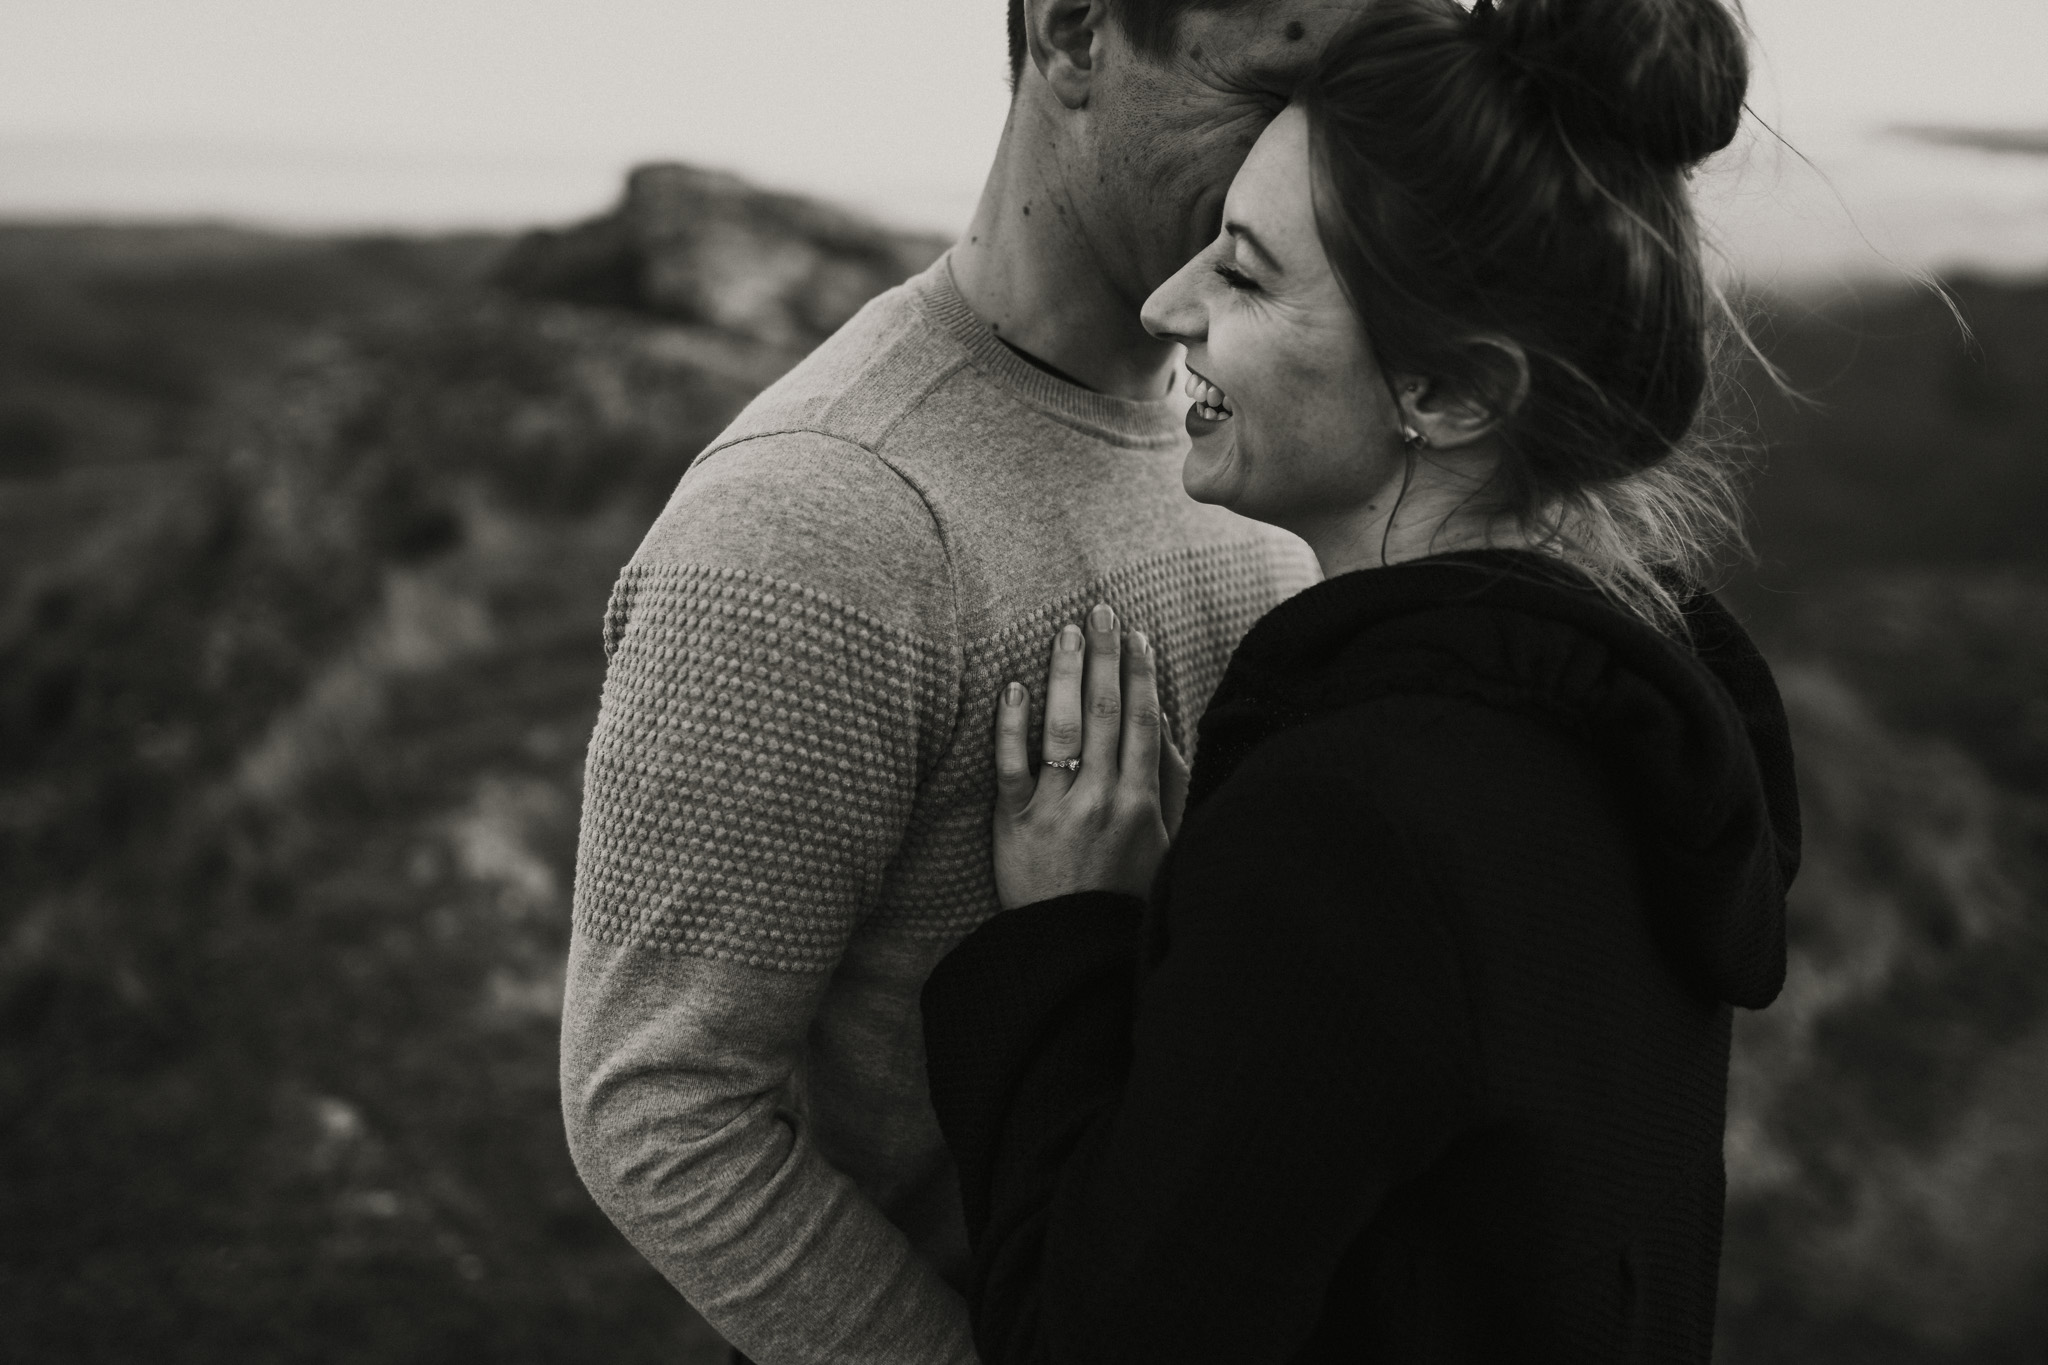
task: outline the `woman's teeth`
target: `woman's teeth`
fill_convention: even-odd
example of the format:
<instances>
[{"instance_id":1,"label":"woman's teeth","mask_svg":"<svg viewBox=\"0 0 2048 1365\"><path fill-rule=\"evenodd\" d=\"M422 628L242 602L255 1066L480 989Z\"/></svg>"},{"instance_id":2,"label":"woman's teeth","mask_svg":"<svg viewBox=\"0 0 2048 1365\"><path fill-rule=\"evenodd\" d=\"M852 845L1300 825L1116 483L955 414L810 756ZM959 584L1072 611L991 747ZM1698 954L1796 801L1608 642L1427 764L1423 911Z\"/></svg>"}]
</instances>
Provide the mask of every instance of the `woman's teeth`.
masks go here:
<instances>
[{"instance_id":1,"label":"woman's teeth","mask_svg":"<svg viewBox=\"0 0 2048 1365\"><path fill-rule=\"evenodd\" d=\"M1220 421L1233 415L1222 390L1190 369L1184 383L1184 395L1195 401L1200 414L1205 420Z\"/></svg>"}]
</instances>

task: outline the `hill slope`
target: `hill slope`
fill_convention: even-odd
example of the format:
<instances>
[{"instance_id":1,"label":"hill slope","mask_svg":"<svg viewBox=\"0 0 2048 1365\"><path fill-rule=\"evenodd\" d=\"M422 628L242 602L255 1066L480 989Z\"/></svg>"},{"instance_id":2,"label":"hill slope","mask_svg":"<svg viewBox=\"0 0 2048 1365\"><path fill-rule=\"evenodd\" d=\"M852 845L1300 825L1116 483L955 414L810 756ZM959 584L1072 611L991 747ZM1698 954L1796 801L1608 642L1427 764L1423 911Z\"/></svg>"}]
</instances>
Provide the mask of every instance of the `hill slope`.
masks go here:
<instances>
[{"instance_id":1,"label":"hill slope","mask_svg":"<svg viewBox=\"0 0 2048 1365\"><path fill-rule=\"evenodd\" d=\"M0 1306L24 1359L714 1361L718 1343L589 1206L567 1163L556 1113L554 1047L582 754L603 672L597 625L611 580L696 448L851 308L937 251L818 208L677 168L642 173L615 214L528 240L290 239L218 229L0 228L0 1152L11 1175L0 1194ZM1773 454L1757 495L1763 568L1732 587L1783 670L1800 744L1813 843L1796 901L1794 975L1785 1001L1739 1028L1723 1361L2034 1361L2048 1338L2048 1115L2039 1078L2048 1066L2048 572L2036 527L2048 505L2048 291L1961 286L1984 353L1969 359L1935 306L1903 296L1824 313L1774 312L1769 348L1827 407L1799 408L1748 384Z\"/></svg>"}]
</instances>

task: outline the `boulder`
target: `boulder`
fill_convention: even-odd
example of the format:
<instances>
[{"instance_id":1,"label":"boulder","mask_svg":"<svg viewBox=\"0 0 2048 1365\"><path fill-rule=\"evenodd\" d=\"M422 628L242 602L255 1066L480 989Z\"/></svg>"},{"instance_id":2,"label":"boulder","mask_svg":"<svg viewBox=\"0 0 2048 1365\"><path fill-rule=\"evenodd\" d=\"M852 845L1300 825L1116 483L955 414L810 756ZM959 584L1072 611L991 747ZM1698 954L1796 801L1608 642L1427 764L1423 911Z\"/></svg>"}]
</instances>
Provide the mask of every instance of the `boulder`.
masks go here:
<instances>
[{"instance_id":1,"label":"boulder","mask_svg":"<svg viewBox=\"0 0 2048 1365\"><path fill-rule=\"evenodd\" d=\"M529 233L515 243L497 272L500 283L519 295L621 307L732 332L773 346L809 346L835 330L869 299L931 263L947 245L942 237L891 230L846 211L804 197L762 191L731 175L668 163L641 166L630 174L622 200L611 212L578 225Z\"/></svg>"}]
</instances>

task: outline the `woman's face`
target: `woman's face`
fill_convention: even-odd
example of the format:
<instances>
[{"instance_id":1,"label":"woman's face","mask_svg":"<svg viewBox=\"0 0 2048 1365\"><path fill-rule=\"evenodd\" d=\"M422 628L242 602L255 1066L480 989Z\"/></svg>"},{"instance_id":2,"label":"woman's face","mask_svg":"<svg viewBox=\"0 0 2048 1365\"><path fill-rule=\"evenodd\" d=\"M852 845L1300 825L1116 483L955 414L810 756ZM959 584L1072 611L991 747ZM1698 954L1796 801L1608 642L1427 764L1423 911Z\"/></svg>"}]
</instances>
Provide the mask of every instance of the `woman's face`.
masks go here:
<instances>
[{"instance_id":1,"label":"woman's face","mask_svg":"<svg viewBox=\"0 0 2048 1365\"><path fill-rule=\"evenodd\" d=\"M1399 415L1364 330L1323 252L1314 219L1307 119L1299 106L1290 106L1262 134L1228 190L1222 234L1153 293L1141 313L1148 331L1187 346L1189 412L1186 425L1194 442L1182 475L1189 496L1305 535L1331 518L1349 520L1380 498L1403 468Z\"/></svg>"}]
</instances>

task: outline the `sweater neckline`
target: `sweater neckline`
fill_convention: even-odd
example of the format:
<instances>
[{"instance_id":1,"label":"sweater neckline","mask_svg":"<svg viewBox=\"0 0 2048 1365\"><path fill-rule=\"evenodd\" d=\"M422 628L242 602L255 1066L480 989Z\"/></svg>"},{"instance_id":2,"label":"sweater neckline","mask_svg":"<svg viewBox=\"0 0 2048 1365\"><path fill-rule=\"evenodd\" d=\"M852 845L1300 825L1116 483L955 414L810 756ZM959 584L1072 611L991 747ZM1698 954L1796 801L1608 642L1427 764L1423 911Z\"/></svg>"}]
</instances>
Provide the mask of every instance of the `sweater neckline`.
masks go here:
<instances>
[{"instance_id":1,"label":"sweater neckline","mask_svg":"<svg viewBox=\"0 0 2048 1365\"><path fill-rule=\"evenodd\" d=\"M1013 351L970 307L953 280L950 250L909 283L922 312L965 350L977 369L1031 407L1058 421L1116 445L1151 449L1171 447L1185 440L1182 413L1171 394L1155 400L1134 400L1095 392L1034 366Z\"/></svg>"}]
</instances>

